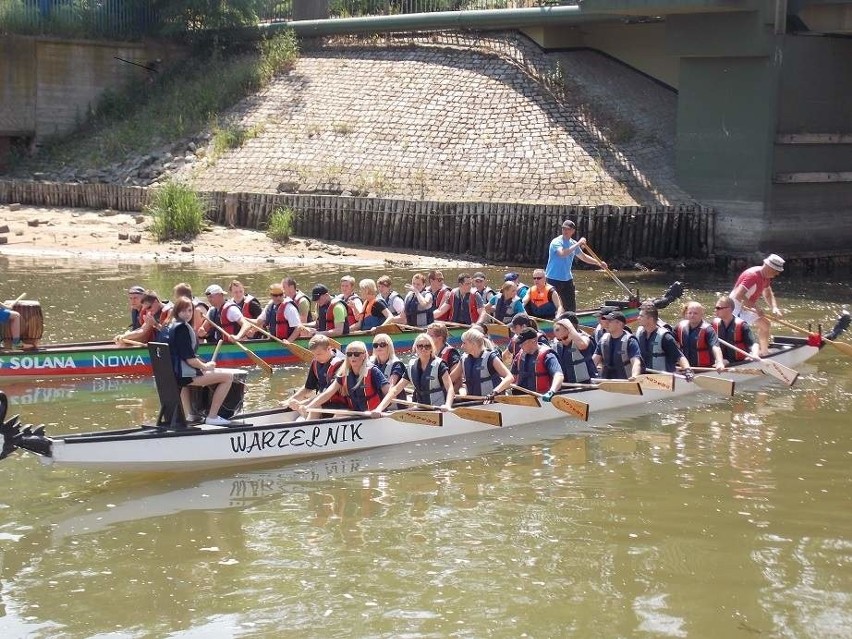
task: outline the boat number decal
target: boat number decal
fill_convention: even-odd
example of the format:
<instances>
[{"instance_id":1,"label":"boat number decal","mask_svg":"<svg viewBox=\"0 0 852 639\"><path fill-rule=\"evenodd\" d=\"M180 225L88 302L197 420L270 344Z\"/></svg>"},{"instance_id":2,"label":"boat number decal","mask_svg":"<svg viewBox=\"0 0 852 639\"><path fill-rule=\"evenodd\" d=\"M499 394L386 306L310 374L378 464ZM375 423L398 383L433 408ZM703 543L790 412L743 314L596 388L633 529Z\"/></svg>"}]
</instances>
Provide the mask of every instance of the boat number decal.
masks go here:
<instances>
[{"instance_id":1,"label":"boat number decal","mask_svg":"<svg viewBox=\"0 0 852 639\"><path fill-rule=\"evenodd\" d=\"M322 426L314 426L310 428L291 428L241 433L230 437L231 450L235 453L243 453L247 455L261 452L268 449L307 447L325 448L341 443L351 442L363 440L360 430L362 422Z\"/></svg>"}]
</instances>

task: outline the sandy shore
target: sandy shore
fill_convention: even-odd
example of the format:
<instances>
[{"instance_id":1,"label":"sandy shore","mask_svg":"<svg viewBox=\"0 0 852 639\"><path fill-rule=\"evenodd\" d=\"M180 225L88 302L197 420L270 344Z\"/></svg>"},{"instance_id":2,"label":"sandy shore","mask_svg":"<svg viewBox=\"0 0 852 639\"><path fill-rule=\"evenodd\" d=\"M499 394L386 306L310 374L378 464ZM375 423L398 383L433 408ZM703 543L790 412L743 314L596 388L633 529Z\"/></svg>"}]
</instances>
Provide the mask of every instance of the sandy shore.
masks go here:
<instances>
[{"instance_id":1,"label":"sandy shore","mask_svg":"<svg viewBox=\"0 0 852 639\"><path fill-rule=\"evenodd\" d=\"M8 226L8 231L0 234L0 238L7 238L7 243L0 245L0 255L74 258L112 262L135 262L215 263L220 262L278 264L284 266L302 266L321 263L360 266L369 266L391 264L396 267L427 268L458 268L478 266L478 263L413 253L371 249L358 246L332 243L306 238L293 238L285 245L273 242L263 232L217 226L202 233L191 242L158 243L147 230L150 220L149 216L104 210L28 207L24 206L12 211L13 206L0 206L0 227Z\"/></svg>"}]
</instances>

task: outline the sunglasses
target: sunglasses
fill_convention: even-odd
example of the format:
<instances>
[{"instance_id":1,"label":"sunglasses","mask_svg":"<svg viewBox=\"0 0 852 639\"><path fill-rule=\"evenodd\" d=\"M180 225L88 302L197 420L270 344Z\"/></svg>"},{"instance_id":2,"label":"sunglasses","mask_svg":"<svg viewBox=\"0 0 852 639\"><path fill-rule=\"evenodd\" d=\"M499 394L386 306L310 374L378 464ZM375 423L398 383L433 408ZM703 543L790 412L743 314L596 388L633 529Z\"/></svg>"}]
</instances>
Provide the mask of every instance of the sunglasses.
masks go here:
<instances>
[{"instance_id":1,"label":"sunglasses","mask_svg":"<svg viewBox=\"0 0 852 639\"><path fill-rule=\"evenodd\" d=\"M384 348L388 346L388 343L387 343L381 342L383 343L373 343L372 346L374 348Z\"/></svg>"},{"instance_id":2,"label":"sunglasses","mask_svg":"<svg viewBox=\"0 0 852 639\"><path fill-rule=\"evenodd\" d=\"M431 346L427 344L418 344L417 343L416 348L420 350L432 350L432 346Z\"/></svg>"},{"instance_id":3,"label":"sunglasses","mask_svg":"<svg viewBox=\"0 0 852 639\"><path fill-rule=\"evenodd\" d=\"M721 310L729 308L732 308L728 306L715 306L714 309L717 310Z\"/></svg>"},{"instance_id":4,"label":"sunglasses","mask_svg":"<svg viewBox=\"0 0 852 639\"><path fill-rule=\"evenodd\" d=\"M545 278L541 276L540 276L534 276L533 279L536 280L541 280Z\"/></svg>"},{"instance_id":5,"label":"sunglasses","mask_svg":"<svg viewBox=\"0 0 852 639\"><path fill-rule=\"evenodd\" d=\"M283 297L283 293L281 294L271 294L271 297Z\"/></svg>"},{"instance_id":6,"label":"sunglasses","mask_svg":"<svg viewBox=\"0 0 852 639\"><path fill-rule=\"evenodd\" d=\"M366 355L366 351L359 351L355 352L347 352L346 355L347 357L352 358L358 357Z\"/></svg>"}]
</instances>

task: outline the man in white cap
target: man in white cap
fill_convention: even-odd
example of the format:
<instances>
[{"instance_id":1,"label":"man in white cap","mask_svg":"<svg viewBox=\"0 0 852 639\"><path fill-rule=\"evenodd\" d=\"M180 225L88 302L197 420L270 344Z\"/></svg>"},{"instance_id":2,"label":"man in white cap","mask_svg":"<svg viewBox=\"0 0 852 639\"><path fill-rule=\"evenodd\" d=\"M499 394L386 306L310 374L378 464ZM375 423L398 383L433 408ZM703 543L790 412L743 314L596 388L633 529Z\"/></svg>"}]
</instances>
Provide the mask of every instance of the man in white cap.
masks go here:
<instances>
[{"instance_id":1,"label":"man in white cap","mask_svg":"<svg viewBox=\"0 0 852 639\"><path fill-rule=\"evenodd\" d=\"M545 270L547 283L553 286L559 295L565 310L576 311L576 297L572 269L573 261L575 257L586 263L602 268L607 268L606 263L599 261L584 253L581 248L587 243L584 237L577 241L573 239L576 229L575 223L567 218L561 225L562 234L551 240L548 251L548 260Z\"/></svg>"},{"instance_id":2,"label":"man in white cap","mask_svg":"<svg viewBox=\"0 0 852 639\"><path fill-rule=\"evenodd\" d=\"M762 265L751 267L742 272L738 278L729 296L734 303L734 315L740 318L757 329L759 346L759 356L764 357L769 354L769 344L771 329L770 321L757 306L758 301L762 297L774 315L781 315L771 285L773 279L783 272L785 262L778 254L771 254L763 260Z\"/></svg>"},{"instance_id":3,"label":"man in white cap","mask_svg":"<svg viewBox=\"0 0 852 639\"><path fill-rule=\"evenodd\" d=\"M209 342L216 343L220 338L230 342L242 337L241 331L244 321L244 317L239 307L231 300L227 300L224 289L219 284L212 284L204 291L211 308L207 312L206 319L198 331L198 337L207 337ZM223 329L226 335L221 335L218 329L211 324L214 323Z\"/></svg>"}]
</instances>

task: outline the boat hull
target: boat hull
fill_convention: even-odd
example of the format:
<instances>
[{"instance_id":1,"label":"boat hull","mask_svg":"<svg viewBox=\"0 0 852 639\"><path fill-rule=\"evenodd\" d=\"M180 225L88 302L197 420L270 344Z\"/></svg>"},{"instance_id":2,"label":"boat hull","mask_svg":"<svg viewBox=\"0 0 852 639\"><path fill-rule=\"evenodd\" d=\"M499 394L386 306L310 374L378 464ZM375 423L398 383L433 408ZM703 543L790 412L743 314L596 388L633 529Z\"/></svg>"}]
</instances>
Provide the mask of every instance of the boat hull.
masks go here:
<instances>
[{"instance_id":1,"label":"boat hull","mask_svg":"<svg viewBox=\"0 0 852 639\"><path fill-rule=\"evenodd\" d=\"M445 414L442 427L403 423L388 418L350 418L297 422L293 413L279 410L237 415L234 426L227 428L208 427L168 431L147 427L132 430L97 433L56 438L43 437L42 460L46 463L113 471L183 471L299 460L394 445L414 443L443 438L458 438L495 427L476 421L465 420L452 413ZM593 419L609 410L639 406L644 409L660 401L700 392L698 386L677 380L674 391L645 391L643 396L619 394L596 389L568 392L566 396L588 403ZM559 420L565 422L566 430L585 428L585 423L560 411L552 403L543 403L539 409L496 403L482 409L501 413L503 428L532 427L536 424ZM772 359L792 368L818 353L820 348L792 338L772 355ZM741 384L770 377L731 373L726 375ZM754 368L758 364L746 363L742 368Z\"/></svg>"},{"instance_id":2,"label":"boat hull","mask_svg":"<svg viewBox=\"0 0 852 639\"><path fill-rule=\"evenodd\" d=\"M150 359L147 347L118 346L112 342L92 342L79 344L47 345L28 351L0 351L0 379L52 379L94 376L135 376L152 374ZM301 364L301 360L286 347L275 341L267 339L241 341L240 343L272 366ZM224 367L254 366L254 362L235 344L223 344L217 357L217 363ZM403 352L410 350L418 333L414 331L406 331L391 335L396 351ZM336 337L343 346L355 340L372 339L372 334L368 332ZM593 327L597 321L593 310L580 312L581 323ZM199 358L206 360L210 359L215 348L214 344L203 344L199 346ZM450 342L458 345L465 328L451 328L450 333ZM624 311L632 321L638 314L638 309L625 307ZM299 346L307 347L307 340L302 339L295 341ZM542 327L546 332L550 332L551 324ZM505 343L505 339L495 338L496 343Z\"/></svg>"}]
</instances>

